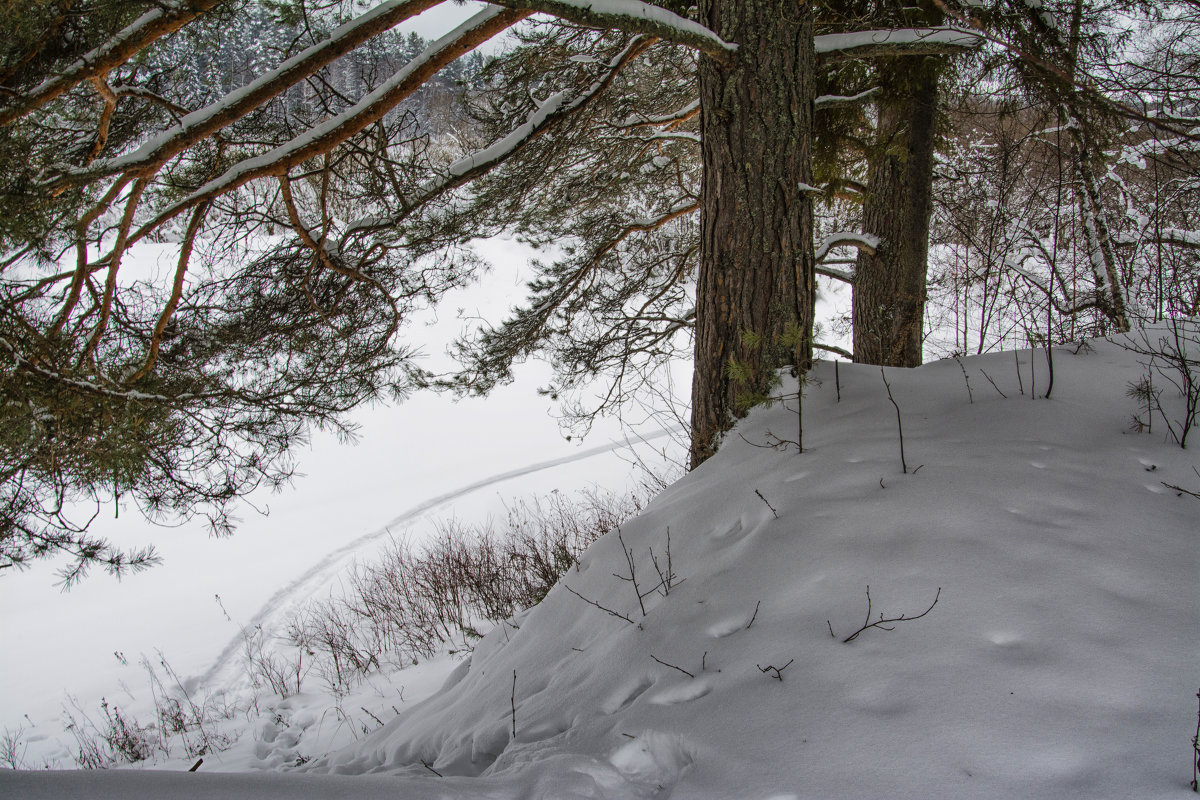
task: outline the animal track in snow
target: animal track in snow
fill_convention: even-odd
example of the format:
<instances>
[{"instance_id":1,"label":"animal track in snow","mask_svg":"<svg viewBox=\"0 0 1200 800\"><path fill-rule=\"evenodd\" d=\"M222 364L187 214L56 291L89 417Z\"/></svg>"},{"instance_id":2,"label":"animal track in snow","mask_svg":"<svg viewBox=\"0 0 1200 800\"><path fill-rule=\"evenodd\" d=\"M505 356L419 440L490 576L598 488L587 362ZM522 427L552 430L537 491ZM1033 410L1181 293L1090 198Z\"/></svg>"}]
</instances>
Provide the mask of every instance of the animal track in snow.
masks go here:
<instances>
[{"instance_id":1,"label":"animal track in snow","mask_svg":"<svg viewBox=\"0 0 1200 800\"><path fill-rule=\"evenodd\" d=\"M605 714L612 714L626 709L651 687L652 683L649 678L643 677L633 686L615 695L602 708Z\"/></svg>"},{"instance_id":2,"label":"animal track in snow","mask_svg":"<svg viewBox=\"0 0 1200 800\"><path fill-rule=\"evenodd\" d=\"M686 683L675 686L658 693L648 701L657 705L674 705L692 701L700 698L710 693L711 688L705 680L693 680Z\"/></svg>"},{"instance_id":3,"label":"animal track in snow","mask_svg":"<svg viewBox=\"0 0 1200 800\"><path fill-rule=\"evenodd\" d=\"M750 617L732 617L715 623L708 628L706 632L711 638L723 638L732 634L746 627L749 621Z\"/></svg>"}]
</instances>

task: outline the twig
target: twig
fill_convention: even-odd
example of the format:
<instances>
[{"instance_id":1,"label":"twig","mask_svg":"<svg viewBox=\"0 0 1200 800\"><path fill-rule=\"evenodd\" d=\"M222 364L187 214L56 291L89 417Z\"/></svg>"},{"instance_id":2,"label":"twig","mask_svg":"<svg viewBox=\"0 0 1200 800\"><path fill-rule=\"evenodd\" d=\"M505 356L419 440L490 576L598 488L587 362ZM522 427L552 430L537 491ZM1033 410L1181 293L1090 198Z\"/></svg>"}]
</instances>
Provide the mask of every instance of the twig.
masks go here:
<instances>
[{"instance_id":1,"label":"twig","mask_svg":"<svg viewBox=\"0 0 1200 800\"><path fill-rule=\"evenodd\" d=\"M1021 373L1020 369L1018 353L1014 349L1014 359L1020 390L1020 394L1024 395L1023 379Z\"/></svg>"},{"instance_id":2,"label":"twig","mask_svg":"<svg viewBox=\"0 0 1200 800\"><path fill-rule=\"evenodd\" d=\"M189 768L188 772L196 772L204 762L204 758L200 758Z\"/></svg>"},{"instance_id":3,"label":"twig","mask_svg":"<svg viewBox=\"0 0 1200 800\"><path fill-rule=\"evenodd\" d=\"M1200 492L1192 491L1176 485L1165 482L1160 482L1166 487L1177 492L1180 496L1185 494L1196 498L1200 498Z\"/></svg>"},{"instance_id":4,"label":"twig","mask_svg":"<svg viewBox=\"0 0 1200 800\"><path fill-rule=\"evenodd\" d=\"M665 598L675 586L687 579L679 580L673 570L670 529L668 525L666 535L667 540L666 549L666 568L665 573L652 547L649 550L652 564L660 579L659 584L649 590L647 594L661 589L661 593Z\"/></svg>"},{"instance_id":5,"label":"twig","mask_svg":"<svg viewBox=\"0 0 1200 800\"><path fill-rule=\"evenodd\" d=\"M420 762L422 766L435 775L440 778L444 776L423 759L421 759Z\"/></svg>"},{"instance_id":6,"label":"twig","mask_svg":"<svg viewBox=\"0 0 1200 800\"><path fill-rule=\"evenodd\" d=\"M969 378L965 367L957 354L956 353L953 357L957 364L959 365L962 372L968 393L969 399L969 403L973 405L973 394L969 382Z\"/></svg>"},{"instance_id":7,"label":"twig","mask_svg":"<svg viewBox=\"0 0 1200 800\"><path fill-rule=\"evenodd\" d=\"M840 374L839 367L840 361L838 360L834 360L835 370L836 401L840 404Z\"/></svg>"},{"instance_id":8,"label":"twig","mask_svg":"<svg viewBox=\"0 0 1200 800\"><path fill-rule=\"evenodd\" d=\"M510 698L511 708L511 719L512 739L515 740L517 735L516 721L515 695L517 679L517 672L514 668L513 673L512 693Z\"/></svg>"},{"instance_id":9,"label":"twig","mask_svg":"<svg viewBox=\"0 0 1200 800\"><path fill-rule=\"evenodd\" d=\"M1194 750L1193 757L1193 779L1190 785L1194 792L1200 792L1200 708L1198 708L1198 713L1196 733L1192 740L1192 745ZM1200 702L1200 691L1196 696Z\"/></svg>"},{"instance_id":10,"label":"twig","mask_svg":"<svg viewBox=\"0 0 1200 800\"><path fill-rule=\"evenodd\" d=\"M882 365L880 368L882 378L890 401L895 408L896 412L899 436L901 461L903 473L907 474L907 468L904 449L904 443L900 409L893 396Z\"/></svg>"},{"instance_id":11,"label":"twig","mask_svg":"<svg viewBox=\"0 0 1200 800\"><path fill-rule=\"evenodd\" d=\"M776 519L779 519L779 516L776 510L766 499L759 490L755 489L755 493L759 496L771 511Z\"/></svg>"},{"instance_id":12,"label":"twig","mask_svg":"<svg viewBox=\"0 0 1200 800\"><path fill-rule=\"evenodd\" d=\"M635 561L632 554L632 550L626 547L622 537L620 528L618 526L617 531L618 538L625 556L630 573L628 577L613 573L613 575L619 579L631 582L635 590L643 617L646 617L646 611L643 601L644 596L639 587L636 575Z\"/></svg>"},{"instance_id":13,"label":"twig","mask_svg":"<svg viewBox=\"0 0 1200 800\"><path fill-rule=\"evenodd\" d=\"M621 613L606 607L595 601L589 599L576 591L563 582L563 588L585 602L611 615L619 618L633 625L637 624L633 619Z\"/></svg>"},{"instance_id":14,"label":"twig","mask_svg":"<svg viewBox=\"0 0 1200 800\"><path fill-rule=\"evenodd\" d=\"M937 603L940 597L941 588L939 587L934 600L926 610L918 615L910 617L904 615L894 618L885 619L881 611L880 619L874 622L870 622L872 603L868 584L866 592L868 603L866 619L862 627L843 640L843 643L848 643L854 640L862 633L871 628L879 628L883 630L891 631L895 627L885 627L888 625L905 621L910 621L922 618L930 612Z\"/></svg>"},{"instance_id":15,"label":"twig","mask_svg":"<svg viewBox=\"0 0 1200 800\"><path fill-rule=\"evenodd\" d=\"M756 664L756 667L760 669L760 672L765 674L773 672L774 673L773 677L782 682L782 671L784 670L794 662L794 657L781 667L777 667L770 665L764 667Z\"/></svg>"},{"instance_id":16,"label":"twig","mask_svg":"<svg viewBox=\"0 0 1200 800\"><path fill-rule=\"evenodd\" d=\"M1007 399L1007 395L1002 391L991 377L983 369L979 369L984 376L989 382L1003 398Z\"/></svg>"},{"instance_id":17,"label":"twig","mask_svg":"<svg viewBox=\"0 0 1200 800\"><path fill-rule=\"evenodd\" d=\"M653 660L662 665L676 670L686 675L691 678L695 678L694 674L680 667L662 660L651 654L649 655Z\"/></svg>"},{"instance_id":18,"label":"twig","mask_svg":"<svg viewBox=\"0 0 1200 800\"><path fill-rule=\"evenodd\" d=\"M360 706L360 709L374 720L382 728L385 724L380 718L371 712L364 706Z\"/></svg>"},{"instance_id":19,"label":"twig","mask_svg":"<svg viewBox=\"0 0 1200 800\"><path fill-rule=\"evenodd\" d=\"M757 444L752 442L740 433L738 435L743 441L753 447L764 449L780 450L789 445L795 446L799 449L801 445L797 442L780 438L771 431L767 431L765 436L769 437L768 441L763 444Z\"/></svg>"},{"instance_id":20,"label":"twig","mask_svg":"<svg viewBox=\"0 0 1200 800\"><path fill-rule=\"evenodd\" d=\"M761 600L756 602L756 606L751 618L744 629L749 629L753 624L756 619L761 604Z\"/></svg>"},{"instance_id":21,"label":"twig","mask_svg":"<svg viewBox=\"0 0 1200 800\"><path fill-rule=\"evenodd\" d=\"M836 638L836 634L834 632L832 628L831 621L827 619L827 624L831 637L832 638Z\"/></svg>"}]
</instances>

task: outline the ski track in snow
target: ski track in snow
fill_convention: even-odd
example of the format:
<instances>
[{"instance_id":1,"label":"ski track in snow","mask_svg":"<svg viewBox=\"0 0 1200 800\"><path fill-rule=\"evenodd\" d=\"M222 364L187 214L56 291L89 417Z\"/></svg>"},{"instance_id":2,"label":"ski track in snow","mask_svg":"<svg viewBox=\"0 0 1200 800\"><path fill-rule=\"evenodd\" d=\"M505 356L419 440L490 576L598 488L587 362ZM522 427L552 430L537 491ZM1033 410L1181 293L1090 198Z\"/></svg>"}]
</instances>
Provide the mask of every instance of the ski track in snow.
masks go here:
<instances>
[{"instance_id":1,"label":"ski track in snow","mask_svg":"<svg viewBox=\"0 0 1200 800\"><path fill-rule=\"evenodd\" d=\"M221 683L214 683L222 673L233 667L244 646L245 632L266 624L275 613L284 609L297 597L308 597L320 586L328 582L331 576L343 570L362 548L392 534L392 528L411 522L428 512L486 487L512 479L632 446L633 442L627 440L594 447L571 455L532 464L516 469L496 474L422 502L396 517L380 528L357 538L330 552L297 578L276 591L245 625L239 624L239 631L224 648L200 679L203 685L230 685L227 675ZM664 429L639 438L642 443L670 435L671 431Z\"/></svg>"}]
</instances>

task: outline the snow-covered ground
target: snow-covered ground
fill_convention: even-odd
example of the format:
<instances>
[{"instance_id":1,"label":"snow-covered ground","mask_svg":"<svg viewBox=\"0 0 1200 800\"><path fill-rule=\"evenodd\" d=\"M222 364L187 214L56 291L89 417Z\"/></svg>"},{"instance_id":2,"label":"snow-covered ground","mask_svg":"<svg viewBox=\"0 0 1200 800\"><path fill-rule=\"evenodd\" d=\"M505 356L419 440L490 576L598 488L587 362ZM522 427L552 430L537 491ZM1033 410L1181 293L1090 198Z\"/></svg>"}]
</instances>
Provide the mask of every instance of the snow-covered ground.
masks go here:
<instances>
[{"instance_id":1,"label":"snow-covered ground","mask_svg":"<svg viewBox=\"0 0 1200 800\"><path fill-rule=\"evenodd\" d=\"M673 485L619 532L644 592L660 583L650 552L663 564L669 544L674 581L639 604L616 532L602 538L541 604L487 634L465 662L448 657L382 677L337 706L359 729L314 695L260 703L231 750L206 760L198 772L0 773L0 796L67 797L826 798L1163 798L1191 796L1191 739L1197 723L1200 501L1164 484L1200 491L1196 455L1163 440L1161 420L1152 434L1131 432L1127 383L1141 376L1137 358L1108 341L1056 349L1053 398L1042 399L1048 382L1044 351L995 354L886 373L902 419L907 474L902 472L897 417L878 368L821 363L804 393L805 453L770 443L795 438L795 403L756 410L726 441L717 456ZM846 642L863 624L927 612L923 617L869 628Z\"/></svg>"}]
</instances>

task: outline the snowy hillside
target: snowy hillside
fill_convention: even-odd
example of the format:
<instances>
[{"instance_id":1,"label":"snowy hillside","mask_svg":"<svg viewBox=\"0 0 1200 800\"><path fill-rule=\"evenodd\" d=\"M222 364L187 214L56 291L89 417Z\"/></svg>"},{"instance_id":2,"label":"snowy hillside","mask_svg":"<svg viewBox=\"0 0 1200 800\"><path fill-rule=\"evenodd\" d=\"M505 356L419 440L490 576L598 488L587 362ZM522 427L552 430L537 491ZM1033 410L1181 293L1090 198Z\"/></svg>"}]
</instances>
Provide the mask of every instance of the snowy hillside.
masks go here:
<instances>
[{"instance_id":1,"label":"snowy hillside","mask_svg":"<svg viewBox=\"0 0 1200 800\"><path fill-rule=\"evenodd\" d=\"M727 438L718 455L662 493L639 518L601 539L541 604L489 633L437 691L367 736L295 768L277 771L281 732L295 745L317 721L284 731L261 724L240 741L225 768L259 768L254 774L207 774L215 760L196 772L0 773L3 797L290 797L553 798L1188 798L1200 668L1200 500L1164 484L1200 491L1195 453L1165 440L1160 417L1148 434L1129 429L1138 405L1125 392L1144 373L1138 357L1106 341L1055 349L1053 397L1042 399L1049 381L1044 351L999 354L885 372L903 424L904 474L895 408L878 368L822 362L804 390L804 453L797 453L795 401L757 410ZM1179 413L1163 393L1168 418Z\"/></svg>"}]
</instances>

